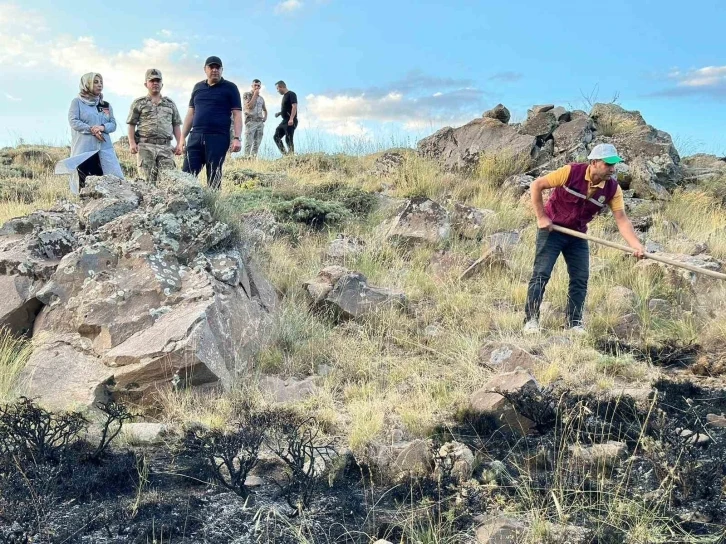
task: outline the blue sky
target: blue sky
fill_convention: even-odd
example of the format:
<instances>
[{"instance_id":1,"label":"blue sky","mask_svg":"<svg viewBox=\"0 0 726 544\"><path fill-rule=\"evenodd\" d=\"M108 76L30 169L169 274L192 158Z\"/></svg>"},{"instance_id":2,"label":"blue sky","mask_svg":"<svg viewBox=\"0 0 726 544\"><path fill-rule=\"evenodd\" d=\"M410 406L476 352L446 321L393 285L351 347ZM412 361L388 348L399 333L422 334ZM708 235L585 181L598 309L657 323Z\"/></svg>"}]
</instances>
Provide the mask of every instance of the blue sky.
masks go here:
<instances>
[{"instance_id":1,"label":"blue sky","mask_svg":"<svg viewBox=\"0 0 726 544\"><path fill-rule=\"evenodd\" d=\"M604 3L565 1L546 3L530 0L497 1L321 0L176 1L138 0L97 4L55 0L29 0L0 4L0 145L13 145L20 140L58 144L70 141L65 113L83 72L98 71L105 76L105 95L114 108L120 126L114 137L122 135L130 101L144 93L142 84L144 69L155 66L164 72L165 91L184 111L194 82L203 79L203 58L214 53L224 60L226 77L246 90L252 77L261 78L270 111L276 111L279 101L272 84L283 78L300 99L301 124L297 138L307 149L351 150L411 143L445 125L461 125L500 101L508 107L517 121L533 103L549 103L584 108L583 95L609 102L615 95L626 109L639 109L649 123L672 134L681 151L726 154L726 50L723 44L726 9L715 0L674 1L614 0ZM267 126L266 140L271 139L274 119Z\"/></svg>"}]
</instances>

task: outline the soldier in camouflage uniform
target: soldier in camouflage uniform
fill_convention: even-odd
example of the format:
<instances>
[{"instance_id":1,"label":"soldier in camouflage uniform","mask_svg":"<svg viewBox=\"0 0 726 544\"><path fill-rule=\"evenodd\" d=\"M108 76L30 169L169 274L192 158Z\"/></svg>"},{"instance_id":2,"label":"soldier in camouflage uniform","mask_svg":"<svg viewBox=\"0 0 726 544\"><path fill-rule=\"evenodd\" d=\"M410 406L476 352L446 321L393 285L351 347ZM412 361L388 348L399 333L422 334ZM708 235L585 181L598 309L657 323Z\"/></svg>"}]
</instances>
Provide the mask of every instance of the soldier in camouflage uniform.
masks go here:
<instances>
[{"instance_id":1,"label":"soldier in camouflage uniform","mask_svg":"<svg viewBox=\"0 0 726 544\"><path fill-rule=\"evenodd\" d=\"M264 100L260 95L261 83L259 79L255 79L252 83L251 90L244 93L242 98L244 110L245 124L245 156L255 156L257 155L263 134L264 124L267 118L267 112Z\"/></svg>"},{"instance_id":2,"label":"soldier in camouflage uniform","mask_svg":"<svg viewBox=\"0 0 726 544\"><path fill-rule=\"evenodd\" d=\"M183 141L181 137L181 128L182 120L175 104L170 98L161 96L162 76L160 70L152 68L146 71L145 84L149 92L146 96L136 99L131 105L129 115L127 120L130 151L134 154L138 153L137 162L139 177L147 181L156 182L159 170L168 169L176 169L174 155L183 155ZM176 140L176 149L170 146L173 135Z\"/></svg>"}]
</instances>

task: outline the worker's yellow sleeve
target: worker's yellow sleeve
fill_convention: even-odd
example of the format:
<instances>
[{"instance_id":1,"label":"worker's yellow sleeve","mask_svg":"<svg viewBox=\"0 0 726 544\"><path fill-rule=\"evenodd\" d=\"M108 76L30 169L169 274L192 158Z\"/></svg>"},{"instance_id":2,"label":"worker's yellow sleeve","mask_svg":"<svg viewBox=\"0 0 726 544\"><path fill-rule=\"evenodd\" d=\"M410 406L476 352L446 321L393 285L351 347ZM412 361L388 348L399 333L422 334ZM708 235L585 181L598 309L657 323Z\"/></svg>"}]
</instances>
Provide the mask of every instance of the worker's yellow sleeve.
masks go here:
<instances>
[{"instance_id":1,"label":"worker's yellow sleeve","mask_svg":"<svg viewBox=\"0 0 726 544\"><path fill-rule=\"evenodd\" d=\"M552 188L564 186L570 174L571 167L570 165L566 165L548 174L543 177L547 182L549 187Z\"/></svg>"}]
</instances>

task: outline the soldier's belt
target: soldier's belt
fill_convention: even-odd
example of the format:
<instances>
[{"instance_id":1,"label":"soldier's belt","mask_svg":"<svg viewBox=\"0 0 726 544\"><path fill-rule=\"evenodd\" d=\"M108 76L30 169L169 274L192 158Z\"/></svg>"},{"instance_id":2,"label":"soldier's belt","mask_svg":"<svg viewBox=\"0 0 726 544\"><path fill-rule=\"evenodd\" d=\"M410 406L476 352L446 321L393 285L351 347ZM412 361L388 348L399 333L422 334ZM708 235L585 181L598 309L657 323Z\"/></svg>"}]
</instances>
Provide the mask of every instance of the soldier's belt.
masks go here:
<instances>
[{"instance_id":1,"label":"soldier's belt","mask_svg":"<svg viewBox=\"0 0 726 544\"><path fill-rule=\"evenodd\" d=\"M139 139L140 144L141 143L148 143L152 144L161 145L170 143L171 139L172 138L143 138L143 137Z\"/></svg>"}]
</instances>

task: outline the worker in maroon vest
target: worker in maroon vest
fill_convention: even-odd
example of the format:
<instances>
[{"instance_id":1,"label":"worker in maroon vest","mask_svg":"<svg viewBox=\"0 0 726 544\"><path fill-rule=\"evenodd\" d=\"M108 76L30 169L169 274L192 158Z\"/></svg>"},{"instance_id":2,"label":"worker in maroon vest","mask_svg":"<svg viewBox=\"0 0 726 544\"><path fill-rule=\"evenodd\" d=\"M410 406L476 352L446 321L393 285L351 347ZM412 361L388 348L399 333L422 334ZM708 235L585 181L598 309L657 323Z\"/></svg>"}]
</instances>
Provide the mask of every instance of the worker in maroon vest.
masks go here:
<instances>
[{"instance_id":1,"label":"worker in maroon vest","mask_svg":"<svg viewBox=\"0 0 726 544\"><path fill-rule=\"evenodd\" d=\"M584 333L583 320L583 311L589 275L589 250L588 241L552 230L553 223L585 234L589 222L607 207L611 209L621 235L634 250L634 256L643 258L644 250L625 211L622 191L614 177L615 165L622 161L612 144L599 144L593 148L588 158L589 163L572 163L534 181L531 186L531 197L537 219L538 231L536 241L536 253L532 276L528 287L524 333L539 333L539 312L545 289L560 253L564 256L570 279L566 312L567 327L575 332ZM546 189L554 189L546 205L543 205L542 191Z\"/></svg>"}]
</instances>

